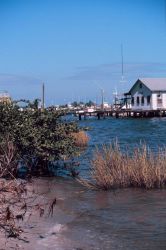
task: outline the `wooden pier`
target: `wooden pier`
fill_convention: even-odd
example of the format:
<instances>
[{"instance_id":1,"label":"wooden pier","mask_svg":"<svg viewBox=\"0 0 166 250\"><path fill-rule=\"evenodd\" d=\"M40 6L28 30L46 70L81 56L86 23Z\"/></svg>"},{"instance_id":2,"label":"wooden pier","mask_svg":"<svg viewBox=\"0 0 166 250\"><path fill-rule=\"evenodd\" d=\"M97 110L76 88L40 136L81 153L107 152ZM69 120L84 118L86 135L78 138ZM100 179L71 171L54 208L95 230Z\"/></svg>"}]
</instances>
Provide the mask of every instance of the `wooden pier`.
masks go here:
<instances>
[{"instance_id":1,"label":"wooden pier","mask_svg":"<svg viewBox=\"0 0 166 250\"><path fill-rule=\"evenodd\" d=\"M127 109L123 110L98 110L91 112L86 111L82 112L75 112L74 115L78 116L79 120L85 119L83 120L85 120L89 117L96 117L99 121L100 119L104 119L107 117L123 118L127 117L140 118L160 117L166 117L166 109L162 110L134 110Z\"/></svg>"}]
</instances>

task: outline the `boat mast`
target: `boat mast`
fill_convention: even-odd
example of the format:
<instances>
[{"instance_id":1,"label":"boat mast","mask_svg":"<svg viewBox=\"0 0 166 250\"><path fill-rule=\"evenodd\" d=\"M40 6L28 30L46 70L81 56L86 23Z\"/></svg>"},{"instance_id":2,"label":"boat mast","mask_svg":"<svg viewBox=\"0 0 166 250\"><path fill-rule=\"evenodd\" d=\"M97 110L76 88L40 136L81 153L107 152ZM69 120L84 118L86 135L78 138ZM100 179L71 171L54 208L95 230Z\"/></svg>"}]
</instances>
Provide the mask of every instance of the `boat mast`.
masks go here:
<instances>
[{"instance_id":1,"label":"boat mast","mask_svg":"<svg viewBox=\"0 0 166 250\"><path fill-rule=\"evenodd\" d=\"M104 89L101 89L101 96L102 100L101 107L102 111L104 108Z\"/></svg>"},{"instance_id":2,"label":"boat mast","mask_svg":"<svg viewBox=\"0 0 166 250\"><path fill-rule=\"evenodd\" d=\"M123 44L121 44L121 72L122 70L121 74L122 72L121 77L122 82L124 79L124 68L123 55Z\"/></svg>"}]
</instances>

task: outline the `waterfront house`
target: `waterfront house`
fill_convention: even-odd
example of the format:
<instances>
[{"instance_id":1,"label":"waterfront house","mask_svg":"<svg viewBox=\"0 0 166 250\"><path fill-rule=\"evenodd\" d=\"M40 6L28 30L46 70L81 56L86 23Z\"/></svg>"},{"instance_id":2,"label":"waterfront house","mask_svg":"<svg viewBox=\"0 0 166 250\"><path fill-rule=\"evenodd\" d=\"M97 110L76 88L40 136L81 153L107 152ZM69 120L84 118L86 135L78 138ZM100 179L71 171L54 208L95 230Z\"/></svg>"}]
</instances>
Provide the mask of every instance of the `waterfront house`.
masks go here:
<instances>
[{"instance_id":1,"label":"waterfront house","mask_svg":"<svg viewBox=\"0 0 166 250\"><path fill-rule=\"evenodd\" d=\"M135 83L130 90L126 95L130 95L131 101L131 110L166 110L166 78L139 78Z\"/></svg>"}]
</instances>

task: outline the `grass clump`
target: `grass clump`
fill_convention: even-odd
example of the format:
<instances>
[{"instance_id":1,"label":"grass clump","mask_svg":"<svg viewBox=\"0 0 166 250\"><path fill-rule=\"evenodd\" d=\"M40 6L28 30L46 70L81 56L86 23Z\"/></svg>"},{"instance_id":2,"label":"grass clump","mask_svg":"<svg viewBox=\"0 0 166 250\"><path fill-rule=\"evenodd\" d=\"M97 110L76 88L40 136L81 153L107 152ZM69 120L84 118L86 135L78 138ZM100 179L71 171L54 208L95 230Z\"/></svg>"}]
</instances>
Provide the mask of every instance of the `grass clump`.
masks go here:
<instances>
[{"instance_id":1,"label":"grass clump","mask_svg":"<svg viewBox=\"0 0 166 250\"><path fill-rule=\"evenodd\" d=\"M74 145L77 147L83 148L87 146L89 141L89 136L83 131L77 131L79 132L75 132L71 134L74 140Z\"/></svg>"},{"instance_id":2,"label":"grass clump","mask_svg":"<svg viewBox=\"0 0 166 250\"><path fill-rule=\"evenodd\" d=\"M121 150L118 143L114 143L108 146L103 146L101 150L97 149L95 150L93 159L91 163L91 174L93 181L95 187L106 190L116 188L139 187L148 189L157 188L162 188L166 187L166 149L158 149L158 153L154 153L145 145L141 145L131 153L127 149L124 154Z\"/></svg>"}]
</instances>

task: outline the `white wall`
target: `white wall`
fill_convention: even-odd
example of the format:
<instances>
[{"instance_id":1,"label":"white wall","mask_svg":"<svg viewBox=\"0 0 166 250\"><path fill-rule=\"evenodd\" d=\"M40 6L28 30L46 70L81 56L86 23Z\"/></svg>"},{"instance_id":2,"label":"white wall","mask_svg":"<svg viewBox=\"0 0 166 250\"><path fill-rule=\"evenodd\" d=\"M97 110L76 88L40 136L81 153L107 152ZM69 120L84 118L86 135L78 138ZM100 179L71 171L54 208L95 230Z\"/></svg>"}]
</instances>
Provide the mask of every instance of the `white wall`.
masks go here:
<instances>
[{"instance_id":1,"label":"white wall","mask_svg":"<svg viewBox=\"0 0 166 250\"><path fill-rule=\"evenodd\" d=\"M162 99L162 104L158 104L157 101L157 96L159 93L152 93L151 98L150 105L147 104L147 97L144 97L144 105L141 104L141 100L142 94L141 94L138 92L137 91L134 95L134 106L131 107L133 111L134 110L156 110L161 108L162 109L166 109L166 93L160 93ZM139 96L140 100L140 104L138 106L137 103L137 96Z\"/></svg>"},{"instance_id":2,"label":"white wall","mask_svg":"<svg viewBox=\"0 0 166 250\"><path fill-rule=\"evenodd\" d=\"M151 104L152 110L156 110L157 108L157 94L156 93L152 93L151 100Z\"/></svg>"},{"instance_id":3,"label":"white wall","mask_svg":"<svg viewBox=\"0 0 166 250\"><path fill-rule=\"evenodd\" d=\"M163 108L166 109L166 93L164 93L162 94L163 102Z\"/></svg>"},{"instance_id":4,"label":"white wall","mask_svg":"<svg viewBox=\"0 0 166 250\"><path fill-rule=\"evenodd\" d=\"M151 110L152 108L152 104L151 106L152 101L152 97L151 96L151 101L149 105L147 103L147 98L145 95L144 98L144 105L141 104L141 97L143 96L143 95L138 92L136 92L133 97L134 97L134 105L132 105L131 109L134 110ZM137 97L138 97L140 98L140 102L138 106L137 103Z\"/></svg>"},{"instance_id":5,"label":"white wall","mask_svg":"<svg viewBox=\"0 0 166 250\"><path fill-rule=\"evenodd\" d=\"M152 95L153 103L152 108L155 110L162 108L160 109L166 109L166 93L160 93L162 99L162 104L160 105L157 104L157 96L159 93L153 93Z\"/></svg>"}]
</instances>

